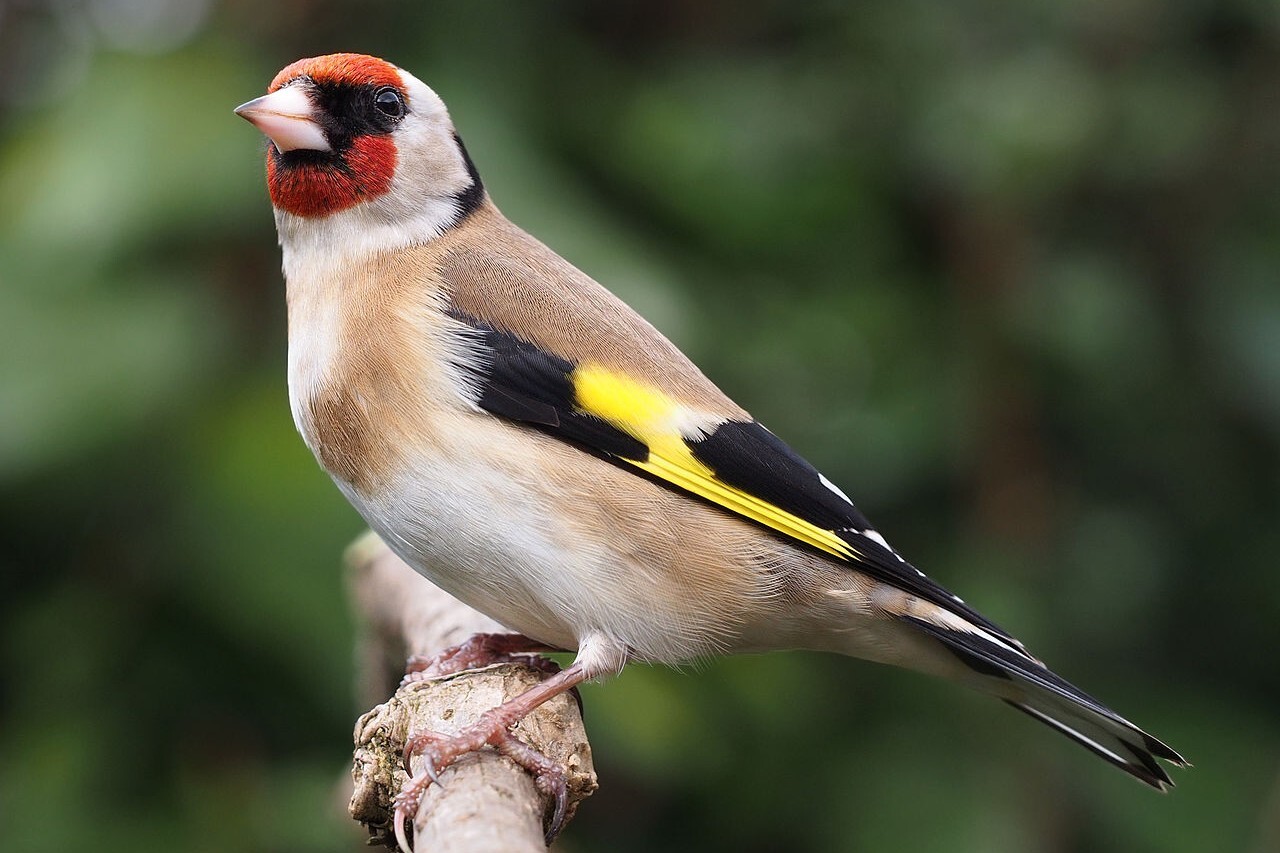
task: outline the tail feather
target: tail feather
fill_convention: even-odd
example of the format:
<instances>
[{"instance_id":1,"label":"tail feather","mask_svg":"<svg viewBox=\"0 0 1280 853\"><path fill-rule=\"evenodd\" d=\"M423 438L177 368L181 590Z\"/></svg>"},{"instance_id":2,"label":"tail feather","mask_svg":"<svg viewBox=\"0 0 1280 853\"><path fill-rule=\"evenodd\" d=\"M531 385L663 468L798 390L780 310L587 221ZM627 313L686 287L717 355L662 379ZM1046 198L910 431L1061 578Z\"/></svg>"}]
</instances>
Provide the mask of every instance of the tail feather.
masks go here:
<instances>
[{"instance_id":1,"label":"tail feather","mask_svg":"<svg viewBox=\"0 0 1280 853\"><path fill-rule=\"evenodd\" d=\"M1041 709L1030 701L1022 702L1005 699L1006 703L1060 732L1116 767L1158 790L1165 791L1175 785L1167 773L1156 761L1152 751L1134 742L1133 735L1154 741L1130 724L1124 723L1124 730L1116 731L1114 722L1087 718L1082 715L1073 715L1070 709L1057 708ZM1176 764L1186 764L1179 759Z\"/></svg>"},{"instance_id":2,"label":"tail feather","mask_svg":"<svg viewBox=\"0 0 1280 853\"><path fill-rule=\"evenodd\" d=\"M1172 781L1157 759L1182 767L1188 764L1179 754L1054 673L1030 655L975 626L971 632L941 625L915 616L899 617L938 641L978 677L965 680L1006 700L1008 704L1062 733L1128 774L1161 791L1173 787Z\"/></svg>"}]
</instances>

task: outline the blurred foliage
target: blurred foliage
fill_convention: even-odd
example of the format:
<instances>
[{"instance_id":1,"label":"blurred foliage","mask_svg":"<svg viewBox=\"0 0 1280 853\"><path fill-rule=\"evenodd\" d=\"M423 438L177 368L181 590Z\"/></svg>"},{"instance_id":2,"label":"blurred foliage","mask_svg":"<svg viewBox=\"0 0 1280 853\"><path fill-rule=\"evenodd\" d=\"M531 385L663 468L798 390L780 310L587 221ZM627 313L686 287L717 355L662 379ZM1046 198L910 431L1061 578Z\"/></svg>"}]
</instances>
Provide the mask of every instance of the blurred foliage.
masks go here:
<instances>
[{"instance_id":1,"label":"blurred foliage","mask_svg":"<svg viewBox=\"0 0 1280 853\"><path fill-rule=\"evenodd\" d=\"M362 526L294 436L285 394L283 296L257 133L230 113L295 57L341 50L377 53L411 69L443 94L497 202L516 220L636 305L745 405L844 486L901 550L1018 634L1058 668L1196 761L1168 798L1152 794L1061 739L982 696L859 662L798 653L719 661L684 672L638 667L584 694L603 784L561 844L561 850L1266 851L1280 849L1280 524L1280 10L1268 2L727 2L589 3L34 0L0 3L0 519L8 544L0 558L0 847L6 850L341 851L360 845L336 806L354 718L352 628L337 561Z\"/></svg>"}]
</instances>

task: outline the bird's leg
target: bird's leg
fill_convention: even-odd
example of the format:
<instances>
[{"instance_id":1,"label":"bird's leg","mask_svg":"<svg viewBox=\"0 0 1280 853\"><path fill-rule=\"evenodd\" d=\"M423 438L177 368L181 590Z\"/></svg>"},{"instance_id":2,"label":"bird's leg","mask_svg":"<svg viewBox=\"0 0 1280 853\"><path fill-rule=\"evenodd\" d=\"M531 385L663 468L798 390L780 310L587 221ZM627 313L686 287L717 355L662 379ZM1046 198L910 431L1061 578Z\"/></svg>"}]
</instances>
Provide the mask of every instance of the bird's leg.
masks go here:
<instances>
[{"instance_id":1,"label":"bird's leg","mask_svg":"<svg viewBox=\"0 0 1280 853\"><path fill-rule=\"evenodd\" d=\"M402 851L409 852L405 821L411 821L416 814L423 794L433 780L438 782L440 773L464 755L492 745L535 776L539 789L554 798L556 806L547 830L548 843L558 835L565 817L567 790L564 772L558 764L516 738L509 729L543 703L574 688L589 676L580 662L560 671L516 697L486 712L474 723L452 736L431 732L412 733L407 740L404 755L406 770L412 757L420 755L423 760L420 772L408 780L395 800L394 831Z\"/></svg>"},{"instance_id":2,"label":"bird's leg","mask_svg":"<svg viewBox=\"0 0 1280 853\"><path fill-rule=\"evenodd\" d=\"M554 649L520 634L481 633L473 635L460 644L430 656L413 656L408 659L403 684L442 678L464 671L483 668L498 663L515 663L528 666L550 675L559 673L559 665L537 655Z\"/></svg>"}]
</instances>

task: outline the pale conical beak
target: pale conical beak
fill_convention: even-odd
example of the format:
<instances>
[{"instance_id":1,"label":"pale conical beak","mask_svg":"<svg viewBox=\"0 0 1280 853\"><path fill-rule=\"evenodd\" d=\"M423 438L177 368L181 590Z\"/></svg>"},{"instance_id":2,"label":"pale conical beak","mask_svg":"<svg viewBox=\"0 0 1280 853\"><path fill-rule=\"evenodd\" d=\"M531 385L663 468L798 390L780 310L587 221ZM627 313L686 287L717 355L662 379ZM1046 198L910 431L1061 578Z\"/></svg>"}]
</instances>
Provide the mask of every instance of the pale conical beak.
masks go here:
<instances>
[{"instance_id":1,"label":"pale conical beak","mask_svg":"<svg viewBox=\"0 0 1280 853\"><path fill-rule=\"evenodd\" d=\"M280 153L295 150L333 151L323 130L316 120L317 110L304 87L300 85L290 85L237 107L233 112L252 123L269 138Z\"/></svg>"}]
</instances>

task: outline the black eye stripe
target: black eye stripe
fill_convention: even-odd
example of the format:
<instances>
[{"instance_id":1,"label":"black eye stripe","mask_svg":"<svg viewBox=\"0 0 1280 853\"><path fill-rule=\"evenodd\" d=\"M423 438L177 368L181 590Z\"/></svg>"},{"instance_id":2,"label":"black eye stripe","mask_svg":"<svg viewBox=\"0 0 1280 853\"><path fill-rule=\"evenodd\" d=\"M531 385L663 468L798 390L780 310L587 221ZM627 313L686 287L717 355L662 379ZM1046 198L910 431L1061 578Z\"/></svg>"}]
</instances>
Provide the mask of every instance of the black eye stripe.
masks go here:
<instances>
[{"instance_id":1,"label":"black eye stripe","mask_svg":"<svg viewBox=\"0 0 1280 853\"><path fill-rule=\"evenodd\" d=\"M337 152L345 151L358 136L390 134L409 111L403 94L393 87L353 86L339 86L317 83L312 94L323 116L321 121L330 143Z\"/></svg>"}]
</instances>

